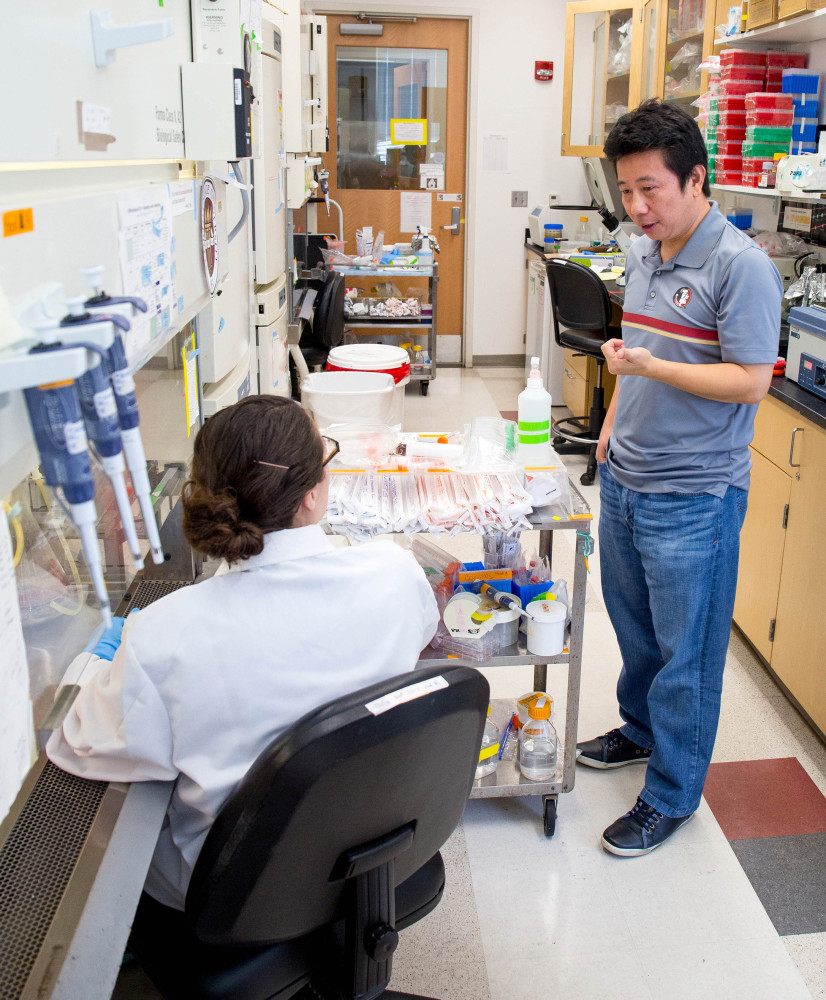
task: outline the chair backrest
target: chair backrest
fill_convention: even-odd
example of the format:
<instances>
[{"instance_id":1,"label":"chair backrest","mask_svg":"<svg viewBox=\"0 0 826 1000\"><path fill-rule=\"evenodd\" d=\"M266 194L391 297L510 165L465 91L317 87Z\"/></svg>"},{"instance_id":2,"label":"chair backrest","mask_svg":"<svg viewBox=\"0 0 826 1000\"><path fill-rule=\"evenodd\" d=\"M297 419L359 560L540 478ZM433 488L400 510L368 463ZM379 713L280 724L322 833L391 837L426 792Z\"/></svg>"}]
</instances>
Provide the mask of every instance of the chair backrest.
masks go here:
<instances>
[{"instance_id":1,"label":"chair backrest","mask_svg":"<svg viewBox=\"0 0 826 1000\"><path fill-rule=\"evenodd\" d=\"M186 910L200 940L217 944L270 944L309 933L335 920L345 883L341 860L348 851L406 827L413 832L412 844L396 858L394 875L397 886L433 856L456 828L471 790L489 699L489 683L474 669L463 667L419 669L355 692L301 718L263 751L216 818L197 862L187 895Z\"/></svg>"},{"instance_id":2,"label":"chair backrest","mask_svg":"<svg viewBox=\"0 0 826 1000\"><path fill-rule=\"evenodd\" d=\"M323 286L316 301L312 327L314 341L318 346L328 349L339 345L343 342L345 328L344 319L345 279L341 273L331 271L326 274Z\"/></svg>"},{"instance_id":3,"label":"chair backrest","mask_svg":"<svg viewBox=\"0 0 826 1000\"><path fill-rule=\"evenodd\" d=\"M611 327L611 302L603 281L593 270L576 262L562 258L548 260L546 267L548 290L551 296L553 322L556 342L565 347L603 359L600 347L602 343L620 334L617 328Z\"/></svg>"}]
</instances>

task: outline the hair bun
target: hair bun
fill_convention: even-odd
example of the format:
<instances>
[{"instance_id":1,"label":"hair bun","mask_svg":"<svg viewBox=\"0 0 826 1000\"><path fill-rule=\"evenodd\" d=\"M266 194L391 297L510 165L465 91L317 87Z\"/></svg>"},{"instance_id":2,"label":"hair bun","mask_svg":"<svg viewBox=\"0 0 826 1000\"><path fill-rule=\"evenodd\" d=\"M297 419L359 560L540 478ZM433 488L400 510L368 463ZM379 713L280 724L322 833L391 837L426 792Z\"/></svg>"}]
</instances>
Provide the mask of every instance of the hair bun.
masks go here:
<instances>
[{"instance_id":1,"label":"hair bun","mask_svg":"<svg viewBox=\"0 0 826 1000\"><path fill-rule=\"evenodd\" d=\"M188 542L198 551L213 558L225 558L229 563L261 553L263 547L263 531L251 521L242 519L238 503L233 491L227 490L216 493L190 480L185 486L183 529Z\"/></svg>"}]
</instances>

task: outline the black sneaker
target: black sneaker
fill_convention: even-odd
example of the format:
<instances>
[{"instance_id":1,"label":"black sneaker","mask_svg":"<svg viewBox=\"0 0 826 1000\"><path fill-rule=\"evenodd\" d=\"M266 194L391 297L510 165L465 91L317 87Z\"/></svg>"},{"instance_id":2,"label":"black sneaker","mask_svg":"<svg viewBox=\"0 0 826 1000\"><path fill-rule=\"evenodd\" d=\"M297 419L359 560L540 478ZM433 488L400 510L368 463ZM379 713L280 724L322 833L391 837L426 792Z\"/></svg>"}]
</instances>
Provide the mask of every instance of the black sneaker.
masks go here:
<instances>
[{"instance_id":1,"label":"black sneaker","mask_svg":"<svg viewBox=\"0 0 826 1000\"><path fill-rule=\"evenodd\" d=\"M626 738L619 729L615 729L602 736L577 744L577 762L587 766L602 769L616 768L632 764L647 763L653 751L640 746Z\"/></svg>"},{"instance_id":2,"label":"black sneaker","mask_svg":"<svg viewBox=\"0 0 826 1000\"><path fill-rule=\"evenodd\" d=\"M619 856L634 857L647 854L663 844L672 834L691 819L694 814L676 818L668 817L653 808L638 797L635 805L630 812L619 818L604 831L602 838L602 845L606 851Z\"/></svg>"}]
</instances>

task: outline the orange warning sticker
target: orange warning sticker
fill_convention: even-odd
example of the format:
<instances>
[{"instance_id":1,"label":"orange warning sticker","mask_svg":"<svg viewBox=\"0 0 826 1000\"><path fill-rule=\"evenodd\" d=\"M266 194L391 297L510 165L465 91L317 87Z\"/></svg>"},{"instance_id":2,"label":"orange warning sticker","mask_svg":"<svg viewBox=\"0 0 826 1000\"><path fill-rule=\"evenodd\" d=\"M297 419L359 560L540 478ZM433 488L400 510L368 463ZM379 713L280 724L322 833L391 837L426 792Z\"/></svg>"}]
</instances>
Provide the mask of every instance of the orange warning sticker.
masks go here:
<instances>
[{"instance_id":1,"label":"orange warning sticker","mask_svg":"<svg viewBox=\"0 0 826 1000\"><path fill-rule=\"evenodd\" d=\"M29 208L10 211L3 213L3 237L7 237L33 231L34 227L33 218L33 210Z\"/></svg>"}]
</instances>

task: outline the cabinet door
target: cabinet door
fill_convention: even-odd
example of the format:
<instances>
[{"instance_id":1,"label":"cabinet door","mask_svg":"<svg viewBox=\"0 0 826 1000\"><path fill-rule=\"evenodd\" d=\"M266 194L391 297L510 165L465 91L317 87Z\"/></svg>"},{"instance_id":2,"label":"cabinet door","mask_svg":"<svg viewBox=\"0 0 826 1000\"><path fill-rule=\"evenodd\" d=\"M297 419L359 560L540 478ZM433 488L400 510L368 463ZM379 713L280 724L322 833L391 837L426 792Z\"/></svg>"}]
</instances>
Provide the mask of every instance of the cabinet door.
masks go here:
<instances>
[{"instance_id":1,"label":"cabinet door","mask_svg":"<svg viewBox=\"0 0 826 1000\"><path fill-rule=\"evenodd\" d=\"M740 537L740 551L734 620L755 647L767 661L772 662L772 622L776 616L786 532L784 528L785 512L789 502L791 479L761 454L752 448L751 486L749 493L748 511Z\"/></svg>"},{"instance_id":2,"label":"cabinet door","mask_svg":"<svg viewBox=\"0 0 826 1000\"><path fill-rule=\"evenodd\" d=\"M642 10L638 0L580 0L566 6L566 42L564 72L562 154L576 156L601 156L606 136L619 116L638 105L640 97L640 72L643 38L641 27Z\"/></svg>"},{"instance_id":3,"label":"cabinet door","mask_svg":"<svg viewBox=\"0 0 826 1000\"><path fill-rule=\"evenodd\" d=\"M641 85L640 100L657 97L663 97L664 61L662 54L664 49L665 31L664 0L646 0L642 5L642 31L643 39L640 87Z\"/></svg>"},{"instance_id":4,"label":"cabinet door","mask_svg":"<svg viewBox=\"0 0 826 1000\"><path fill-rule=\"evenodd\" d=\"M668 100L675 100L691 117L696 117L698 110L692 103L701 94L702 74L699 67L704 54L705 32L705 0L667 0L665 19L666 38L663 59L664 75L662 96Z\"/></svg>"},{"instance_id":5,"label":"cabinet door","mask_svg":"<svg viewBox=\"0 0 826 1000\"><path fill-rule=\"evenodd\" d=\"M792 478L789 515L780 586L772 667L822 733L826 733L826 667L823 662L826 645L826 580L824 576L822 554L826 549L826 522L823 499L826 494L826 431L797 415L798 425L804 429L796 435L794 460L800 463L799 479Z\"/></svg>"}]
</instances>

